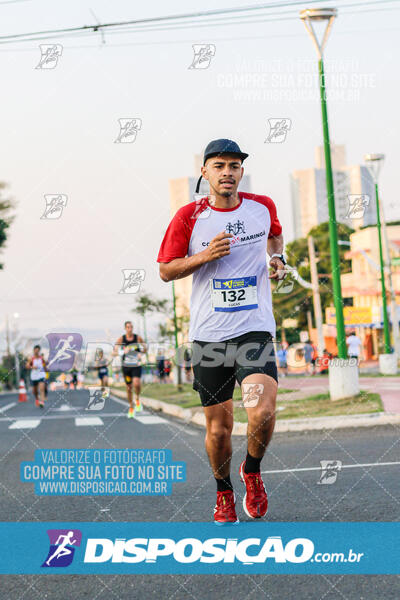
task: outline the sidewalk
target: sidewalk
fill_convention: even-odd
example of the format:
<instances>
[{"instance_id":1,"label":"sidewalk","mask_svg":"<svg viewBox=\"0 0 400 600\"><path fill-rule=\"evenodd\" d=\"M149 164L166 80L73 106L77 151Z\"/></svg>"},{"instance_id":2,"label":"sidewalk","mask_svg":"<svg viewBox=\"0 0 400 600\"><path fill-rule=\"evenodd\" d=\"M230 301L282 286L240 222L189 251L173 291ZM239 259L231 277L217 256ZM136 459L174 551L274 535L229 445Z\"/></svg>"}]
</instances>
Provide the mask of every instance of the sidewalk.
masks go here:
<instances>
[{"instance_id":1,"label":"sidewalk","mask_svg":"<svg viewBox=\"0 0 400 600\"><path fill-rule=\"evenodd\" d=\"M392 376L394 377L375 377L371 378L365 377L360 378L360 389L378 393L381 397L385 412L395 414L400 414L400 377Z\"/></svg>"},{"instance_id":2,"label":"sidewalk","mask_svg":"<svg viewBox=\"0 0 400 600\"><path fill-rule=\"evenodd\" d=\"M385 413L392 414L400 414L400 376L371 377L364 376L359 378L360 386L361 390L372 392L380 394L384 408ZM328 392L328 376L313 376L307 375L299 376L290 376L280 379L280 386L291 388L298 390L305 395L314 395ZM288 394L287 399L294 399L294 395ZM284 399L285 395L279 398ZM296 392L297 397L300 392Z\"/></svg>"}]
</instances>

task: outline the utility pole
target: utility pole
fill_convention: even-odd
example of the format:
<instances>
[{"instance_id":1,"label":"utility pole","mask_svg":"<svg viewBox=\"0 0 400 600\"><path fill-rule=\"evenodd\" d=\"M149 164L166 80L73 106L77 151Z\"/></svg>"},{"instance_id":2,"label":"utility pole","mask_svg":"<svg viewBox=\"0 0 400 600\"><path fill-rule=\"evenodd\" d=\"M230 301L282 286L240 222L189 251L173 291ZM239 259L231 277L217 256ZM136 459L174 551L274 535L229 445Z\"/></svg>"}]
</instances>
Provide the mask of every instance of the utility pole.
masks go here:
<instances>
[{"instance_id":1,"label":"utility pole","mask_svg":"<svg viewBox=\"0 0 400 600\"><path fill-rule=\"evenodd\" d=\"M309 310L307 310L307 320L308 336L309 340L311 340L312 334L312 318L311 311Z\"/></svg>"},{"instance_id":2,"label":"utility pole","mask_svg":"<svg viewBox=\"0 0 400 600\"><path fill-rule=\"evenodd\" d=\"M386 263L388 271L388 280L391 302L391 315L392 325L393 345L396 353L400 357L400 344L399 321L395 293L392 278L391 260L387 230L383 202L380 205L381 211L382 229L383 231Z\"/></svg>"},{"instance_id":3,"label":"utility pole","mask_svg":"<svg viewBox=\"0 0 400 600\"><path fill-rule=\"evenodd\" d=\"M322 321L322 313L320 296L319 291L318 275L315 254L314 240L313 240L312 236L308 236L308 248L310 264L311 279L313 294L313 302L317 333L317 348L319 357L323 356L324 345L324 341Z\"/></svg>"},{"instance_id":4,"label":"utility pole","mask_svg":"<svg viewBox=\"0 0 400 600\"><path fill-rule=\"evenodd\" d=\"M6 341L7 351L7 355L10 356L10 338L9 323L9 319L7 314L6 317Z\"/></svg>"}]
</instances>

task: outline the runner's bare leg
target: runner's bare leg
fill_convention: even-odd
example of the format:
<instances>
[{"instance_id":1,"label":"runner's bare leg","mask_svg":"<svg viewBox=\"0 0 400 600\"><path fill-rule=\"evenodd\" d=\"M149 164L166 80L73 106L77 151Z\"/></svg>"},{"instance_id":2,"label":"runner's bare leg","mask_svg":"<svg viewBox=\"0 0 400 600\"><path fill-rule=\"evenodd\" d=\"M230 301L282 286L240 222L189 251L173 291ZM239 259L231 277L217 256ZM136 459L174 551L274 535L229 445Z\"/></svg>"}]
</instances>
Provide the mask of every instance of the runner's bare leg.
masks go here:
<instances>
[{"instance_id":1,"label":"runner's bare leg","mask_svg":"<svg viewBox=\"0 0 400 600\"><path fill-rule=\"evenodd\" d=\"M232 453L231 434L233 427L233 403L231 398L225 402L208 407L204 407L204 411L206 419L206 430L205 445L211 467L215 478L218 479L225 479L230 473L230 466Z\"/></svg>"},{"instance_id":2,"label":"runner's bare leg","mask_svg":"<svg viewBox=\"0 0 400 600\"><path fill-rule=\"evenodd\" d=\"M139 399L141 388L141 379L138 377L134 377L133 379L133 383L135 394L135 403L138 404L139 404Z\"/></svg>"},{"instance_id":3,"label":"runner's bare leg","mask_svg":"<svg viewBox=\"0 0 400 600\"><path fill-rule=\"evenodd\" d=\"M42 381L40 381L38 387L39 396L40 402L44 404L45 398L45 383Z\"/></svg>"},{"instance_id":4,"label":"runner's bare leg","mask_svg":"<svg viewBox=\"0 0 400 600\"><path fill-rule=\"evenodd\" d=\"M248 428L247 432L248 442L248 453L255 458L262 458L269 443L272 437L275 424L276 398L278 386L277 382L271 377L265 374L255 373L248 376L243 380L242 384L262 384L263 390L259 395L258 403L254 406L246 407L248 418Z\"/></svg>"},{"instance_id":5,"label":"runner's bare leg","mask_svg":"<svg viewBox=\"0 0 400 600\"><path fill-rule=\"evenodd\" d=\"M126 384L127 388L127 397L129 405L129 407L133 409L133 395L132 382Z\"/></svg>"}]
</instances>

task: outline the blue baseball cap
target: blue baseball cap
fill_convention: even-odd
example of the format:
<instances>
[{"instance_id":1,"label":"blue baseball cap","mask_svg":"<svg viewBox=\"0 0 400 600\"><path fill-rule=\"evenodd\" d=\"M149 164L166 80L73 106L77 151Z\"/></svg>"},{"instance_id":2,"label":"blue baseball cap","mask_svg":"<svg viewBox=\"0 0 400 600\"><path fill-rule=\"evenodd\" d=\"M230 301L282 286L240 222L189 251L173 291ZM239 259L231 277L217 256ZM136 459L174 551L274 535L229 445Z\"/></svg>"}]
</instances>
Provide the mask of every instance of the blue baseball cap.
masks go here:
<instances>
[{"instance_id":1,"label":"blue baseball cap","mask_svg":"<svg viewBox=\"0 0 400 600\"><path fill-rule=\"evenodd\" d=\"M210 142L207 146L205 150L204 155L203 165L206 163L207 159L224 154L231 154L238 155L243 162L249 155L241 151L239 145L235 142L231 140L227 139L218 139Z\"/></svg>"}]
</instances>

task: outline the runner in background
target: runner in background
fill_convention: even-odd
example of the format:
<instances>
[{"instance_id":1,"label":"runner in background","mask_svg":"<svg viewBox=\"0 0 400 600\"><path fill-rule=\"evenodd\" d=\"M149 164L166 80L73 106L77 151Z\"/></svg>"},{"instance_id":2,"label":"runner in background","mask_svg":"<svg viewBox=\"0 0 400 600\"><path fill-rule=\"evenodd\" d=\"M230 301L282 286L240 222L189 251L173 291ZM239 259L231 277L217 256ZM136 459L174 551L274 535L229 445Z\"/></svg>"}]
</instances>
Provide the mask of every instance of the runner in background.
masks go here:
<instances>
[{"instance_id":1,"label":"runner in background","mask_svg":"<svg viewBox=\"0 0 400 600\"><path fill-rule=\"evenodd\" d=\"M30 378L33 389L33 394L35 398L35 403L37 407L43 408L45 399L45 390L46 368L46 362L40 352L41 347L39 345L35 345L33 351L33 355L27 362L25 367L31 371Z\"/></svg>"},{"instance_id":2,"label":"runner in background","mask_svg":"<svg viewBox=\"0 0 400 600\"><path fill-rule=\"evenodd\" d=\"M109 373L108 371L107 360L104 356L104 351L100 348L96 351L97 359L95 362L95 367L98 372L98 377L100 380L102 387L108 386L108 379Z\"/></svg>"},{"instance_id":3,"label":"runner in background","mask_svg":"<svg viewBox=\"0 0 400 600\"><path fill-rule=\"evenodd\" d=\"M75 391L77 389L78 381L78 372L76 368L74 367L71 372L72 379L72 383Z\"/></svg>"},{"instance_id":4,"label":"runner in background","mask_svg":"<svg viewBox=\"0 0 400 600\"><path fill-rule=\"evenodd\" d=\"M164 382L169 383L170 381L171 366L171 362L169 359L165 359L164 364L164 370L166 381Z\"/></svg>"},{"instance_id":5,"label":"runner in background","mask_svg":"<svg viewBox=\"0 0 400 600\"><path fill-rule=\"evenodd\" d=\"M279 370L281 376L284 377L288 374L287 361L287 350L285 346L284 348L284 344L283 342L277 351L277 355Z\"/></svg>"},{"instance_id":6,"label":"runner in background","mask_svg":"<svg viewBox=\"0 0 400 600\"><path fill-rule=\"evenodd\" d=\"M84 376L82 372L80 371L78 371L78 376L77 374L78 382L78 389L82 389L84 380Z\"/></svg>"},{"instance_id":7,"label":"runner in background","mask_svg":"<svg viewBox=\"0 0 400 600\"><path fill-rule=\"evenodd\" d=\"M114 355L121 354L122 366L122 371L126 385L127 391L127 397L129 405L128 414L128 418L133 418L135 413L142 410L142 406L140 401L141 381L142 370L141 361L141 353L146 352L146 346L143 339L133 332L133 325L131 321L125 321L125 333L116 342L114 349ZM135 409L133 405L133 390L135 393Z\"/></svg>"},{"instance_id":8,"label":"runner in background","mask_svg":"<svg viewBox=\"0 0 400 600\"><path fill-rule=\"evenodd\" d=\"M159 353L156 358L157 362L157 371L159 382L160 383L166 383L165 378L165 356L161 353Z\"/></svg>"},{"instance_id":9,"label":"runner in background","mask_svg":"<svg viewBox=\"0 0 400 600\"><path fill-rule=\"evenodd\" d=\"M58 380L59 378L59 380L62 384L65 389L65 382L66 376L64 372L62 372L59 377Z\"/></svg>"},{"instance_id":10,"label":"runner in background","mask_svg":"<svg viewBox=\"0 0 400 600\"><path fill-rule=\"evenodd\" d=\"M45 377L45 400L49 399L48 398L48 388L49 378L50 374L48 370L46 370ZM44 361L44 354L42 353L41 352L41 356Z\"/></svg>"},{"instance_id":11,"label":"runner in background","mask_svg":"<svg viewBox=\"0 0 400 600\"><path fill-rule=\"evenodd\" d=\"M314 371L313 360L313 348L309 339L305 342L304 349L304 357L306 364L306 373L313 375Z\"/></svg>"},{"instance_id":12,"label":"runner in background","mask_svg":"<svg viewBox=\"0 0 400 600\"><path fill-rule=\"evenodd\" d=\"M65 389L69 389L72 382L72 374L70 373L66 373L65 377L64 386Z\"/></svg>"},{"instance_id":13,"label":"runner in background","mask_svg":"<svg viewBox=\"0 0 400 600\"><path fill-rule=\"evenodd\" d=\"M318 351L317 346L313 343L311 341L312 351L312 356L311 360L312 368L312 373L313 375L316 374L317 370L318 355Z\"/></svg>"},{"instance_id":14,"label":"runner in background","mask_svg":"<svg viewBox=\"0 0 400 600\"><path fill-rule=\"evenodd\" d=\"M184 355L184 366L186 382L191 383L192 381L192 373L191 358L192 360L191 352L189 348L185 348Z\"/></svg>"}]
</instances>

